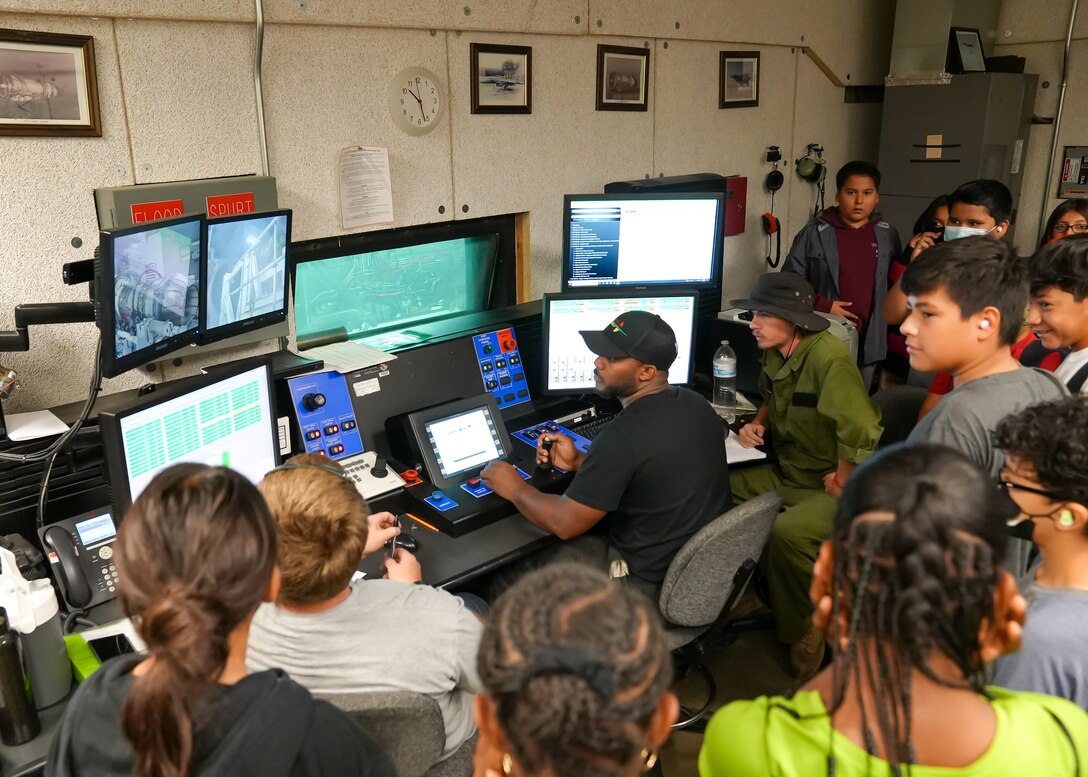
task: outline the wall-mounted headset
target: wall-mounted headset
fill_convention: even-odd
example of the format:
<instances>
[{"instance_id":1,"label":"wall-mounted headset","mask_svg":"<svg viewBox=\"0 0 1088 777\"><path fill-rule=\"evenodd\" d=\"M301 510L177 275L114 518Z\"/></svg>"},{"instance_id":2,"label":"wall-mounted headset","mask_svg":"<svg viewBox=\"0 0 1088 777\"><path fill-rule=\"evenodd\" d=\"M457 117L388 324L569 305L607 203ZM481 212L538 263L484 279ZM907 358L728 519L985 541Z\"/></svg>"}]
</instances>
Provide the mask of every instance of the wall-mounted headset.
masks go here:
<instances>
[{"instance_id":1,"label":"wall-mounted headset","mask_svg":"<svg viewBox=\"0 0 1088 777\"><path fill-rule=\"evenodd\" d=\"M819 143L809 143L807 147L806 153L795 161L795 170L801 178L814 184L817 190L816 199L814 206L813 216L817 215L824 206L824 184L827 173L827 162L822 158L823 148Z\"/></svg>"},{"instance_id":2,"label":"wall-mounted headset","mask_svg":"<svg viewBox=\"0 0 1088 777\"><path fill-rule=\"evenodd\" d=\"M780 146L769 146L766 155L766 161L772 164L773 168L766 176L764 183L771 196L770 211L762 214L761 219L762 230L767 237L767 250L766 261L769 267L773 269L777 268L781 260L781 223L773 214L775 193L784 185L785 179L784 174L777 168L781 157ZM771 238L773 234L776 242L775 259L771 259Z\"/></svg>"}]
</instances>

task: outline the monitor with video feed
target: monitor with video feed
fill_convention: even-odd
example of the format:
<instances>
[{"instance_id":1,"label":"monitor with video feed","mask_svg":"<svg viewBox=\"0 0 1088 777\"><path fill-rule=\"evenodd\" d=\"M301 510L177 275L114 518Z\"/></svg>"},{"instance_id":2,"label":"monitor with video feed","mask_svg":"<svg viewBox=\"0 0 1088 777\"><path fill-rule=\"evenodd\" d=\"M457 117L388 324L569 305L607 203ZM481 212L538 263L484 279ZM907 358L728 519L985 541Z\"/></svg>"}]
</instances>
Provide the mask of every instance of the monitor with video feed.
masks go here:
<instances>
[{"instance_id":1,"label":"monitor with video feed","mask_svg":"<svg viewBox=\"0 0 1088 777\"><path fill-rule=\"evenodd\" d=\"M206 221L203 214L183 217L143 223L135 227L100 231L100 249L96 272L97 322L103 337L103 376L112 378L198 340L200 319L200 267L206 235Z\"/></svg>"},{"instance_id":2,"label":"monitor with video feed","mask_svg":"<svg viewBox=\"0 0 1088 777\"><path fill-rule=\"evenodd\" d=\"M699 192L695 193L654 193L566 195L564 199L563 256L562 289L566 291L604 287L626 287L679 286L695 288L719 288L721 284L724 243L724 193Z\"/></svg>"},{"instance_id":3,"label":"monitor with video feed","mask_svg":"<svg viewBox=\"0 0 1088 777\"><path fill-rule=\"evenodd\" d=\"M200 338L202 343L210 343L283 321L287 316L288 288L287 248L291 234L291 210L279 210L256 213L248 213L208 220L205 260L201 265L200 285L203 302L201 306Z\"/></svg>"},{"instance_id":4,"label":"monitor with video feed","mask_svg":"<svg viewBox=\"0 0 1088 777\"><path fill-rule=\"evenodd\" d=\"M510 447L508 434L493 396L488 393L429 408L409 415L408 419L430 478L440 488L455 485L471 476L475 476L492 460L506 458Z\"/></svg>"},{"instance_id":5,"label":"monitor with video feed","mask_svg":"<svg viewBox=\"0 0 1088 777\"><path fill-rule=\"evenodd\" d=\"M619 315L628 311L641 310L657 314L673 329L677 342L677 358L667 371L669 384L689 384L692 380L692 358L698 297L696 292L664 292L657 294L583 292L579 293L545 294L543 306L545 350L545 391L550 394L581 394L595 390L594 367L595 356L589 349L579 332L585 330L602 330Z\"/></svg>"},{"instance_id":6,"label":"monitor with video feed","mask_svg":"<svg viewBox=\"0 0 1088 777\"><path fill-rule=\"evenodd\" d=\"M100 413L99 419L116 515L120 515L139 495L158 472L173 464L191 462L230 467L255 483L278 464L278 443L269 365L263 363L255 367L228 368L187 380L176 390L166 387L138 400L131 406L121 411Z\"/></svg>"}]
</instances>

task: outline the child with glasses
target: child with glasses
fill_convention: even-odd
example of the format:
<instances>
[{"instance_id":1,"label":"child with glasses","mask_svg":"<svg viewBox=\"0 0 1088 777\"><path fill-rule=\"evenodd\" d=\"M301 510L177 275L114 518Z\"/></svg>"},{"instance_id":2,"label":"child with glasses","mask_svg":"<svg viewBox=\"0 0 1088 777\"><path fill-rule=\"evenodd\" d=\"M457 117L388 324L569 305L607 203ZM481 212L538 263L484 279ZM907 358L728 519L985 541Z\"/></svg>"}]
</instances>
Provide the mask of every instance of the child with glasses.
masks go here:
<instances>
[{"instance_id":1,"label":"child with glasses","mask_svg":"<svg viewBox=\"0 0 1088 777\"><path fill-rule=\"evenodd\" d=\"M996 662L993 683L1010 689L1036 691L1066 698L1088 709L1088 656L1084 647L1088 642L1088 436L1088 397L1071 397L1064 400L1036 405L1005 419L997 428L997 443L1007 454L1001 474L1002 484L1018 508L1024 525L1040 551L1042 560L1025 591L1028 602L1028 616L1021 650Z\"/></svg>"},{"instance_id":2,"label":"child with glasses","mask_svg":"<svg viewBox=\"0 0 1088 777\"><path fill-rule=\"evenodd\" d=\"M1040 248L1051 242L1071 235L1088 234L1088 199L1074 198L1063 202L1052 212L1040 237Z\"/></svg>"}]
</instances>

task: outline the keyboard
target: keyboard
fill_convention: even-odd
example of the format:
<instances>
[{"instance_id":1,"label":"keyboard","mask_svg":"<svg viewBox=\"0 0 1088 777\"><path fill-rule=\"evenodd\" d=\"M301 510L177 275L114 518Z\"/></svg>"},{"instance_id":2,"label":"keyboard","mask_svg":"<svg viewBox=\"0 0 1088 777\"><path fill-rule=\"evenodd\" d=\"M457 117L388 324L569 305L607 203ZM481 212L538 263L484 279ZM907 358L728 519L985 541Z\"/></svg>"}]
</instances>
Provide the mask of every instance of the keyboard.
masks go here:
<instances>
[{"instance_id":1,"label":"keyboard","mask_svg":"<svg viewBox=\"0 0 1088 777\"><path fill-rule=\"evenodd\" d=\"M573 425L568 427L571 431L589 440L593 440L600 431L603 426L615 418L615 414L600 414L578 425Z\"/></svg>"}]
</instances>

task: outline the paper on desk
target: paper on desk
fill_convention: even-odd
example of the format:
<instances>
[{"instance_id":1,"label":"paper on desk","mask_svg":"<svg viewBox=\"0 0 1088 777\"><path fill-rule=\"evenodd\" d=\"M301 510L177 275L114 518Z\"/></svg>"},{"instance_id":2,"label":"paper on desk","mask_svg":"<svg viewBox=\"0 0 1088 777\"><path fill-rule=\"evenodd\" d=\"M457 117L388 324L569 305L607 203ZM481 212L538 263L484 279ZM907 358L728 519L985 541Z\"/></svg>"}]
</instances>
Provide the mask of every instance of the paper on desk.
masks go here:
<instances>
[{"instance_id":1,"label":"paper on desk","mask_svg":"<svg viewBox=\"0 0 1088 777\"><path fill-rule=\"evenodd\" d=\"M9 414L5 414L4 418L8 437L13 441L23 441L58 435L68 430L68 426L48 410Z\"/></svg>"},{"instance_id":2,"label":"paper on desk","mask_svg":"<svg viewBox=\"0 0 1088 777\"><path fill-rule=\"evenodd\" d=\"M735 432L730 431L726 439L725 445L727 458L728 463L733 464L748 461L753 461L767 459L767 454L755 448L743 448L740 442L739 438Z\"/></svg>"},{"instance_id":3,"label":"paper on desk","mask_svg":"<svg viewBox=\"0 0 1088 777\"><path fill-rule=\"evenodd\" d=\"M346 374L375 365L395 360L396 356L374 348L369 347L353 341L345 341L306 349L303 355L307 358L320 359L324 361L325 367L333 369L341 373Z\"/></svg>"}]
</instances>

